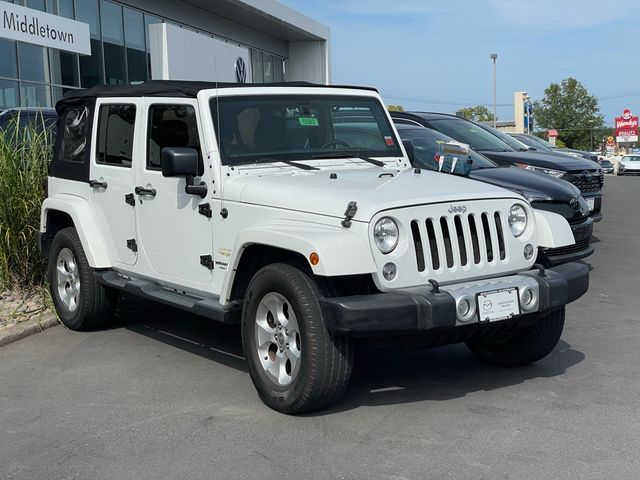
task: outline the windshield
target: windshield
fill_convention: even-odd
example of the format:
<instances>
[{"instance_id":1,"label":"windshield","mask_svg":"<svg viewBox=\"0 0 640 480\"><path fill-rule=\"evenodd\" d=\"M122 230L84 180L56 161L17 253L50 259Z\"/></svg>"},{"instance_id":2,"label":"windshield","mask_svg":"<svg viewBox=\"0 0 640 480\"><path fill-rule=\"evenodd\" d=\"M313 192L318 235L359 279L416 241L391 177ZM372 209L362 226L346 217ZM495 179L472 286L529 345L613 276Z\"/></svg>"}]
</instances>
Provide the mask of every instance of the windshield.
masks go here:
<instances>
[{"instance_id":1,"label":"windshield","mask_svg":"<svg viewBox=\"0 0 640 480\"><path fill-rule=\"evenodd\" d=\"M552 145L544 140L532 135L517 135L516 138L523 143L527 145L531 146L540 150L549 151L553 151Z\"/></svg>"},{"instance_id":2,"label":"windshield","mask_svg":"<svg viewBox=\"0 0 640 480\"><path fill-rule=\"evenodd\" d=\"M625 156L621 159L624 161L640 161L640 157L638 156Z\"/></svg>"},{"instance_id":3,"label":"windshield","mask_svg":"<svg viewBox=\"0 0 640 480\"><path fill-rule=\"evenodd\" d=\"M521 141L499 130L489 127L484 127L487 131L493 134L502 140L510 146L515 150L520 151L524 151L529 150L528 146Z\"/></svg>"},{"instance_id":4,"label":"windshield","mask_svg":"<svg viewBox=\"0 0 640 480\"><path fill-rule=\"evenodd\" d=\"M605 167L610 167L614 165L610 162L611 161L606 160L602 160L600 163L601 165Z\"/></svg>"},{"instance_id":5,"label":"windshield","mask_svg":"<svg viewBox=\"0 0 640 480\"><path fill-rule=\"evenodd\" d=\"M458 141L468 144L473 150L498 152L513 151L514 149L494 135L481 127L471 122L465 120L452 118L443 118L441 119L429 120L429 125L434 129Z\"/></svg>"},{"instance_id":6,"label":"windshield","mask_svg":"<svg viewBox=\"0 0 640 480\"><path fill-rule=\"evenodd\" d=\"M358 96L300 95L262 95L258 96L238 96L213 98L210 103L222 161L225 165L324 158L357 156L376 157L401 157L402 153L383 106L376 98Z\"/></svg>"},{"instance_id":7,"label":"windshield","mask_svg":"<svg viewBox=\"0 0 640 480\"><path fill-rule=\"evenodd\" d=\"M414 166L431 170L438 171L440 168L435 156L442 156L442 145L453 141L453 139L434 130L428 128L414 127L406 127L399 125L398 130L402 140L409 140L413 142L415 151L415 159ZM470 166L472 170L498 167L495 163L477 152L470 150L468 157L472 162ZM464 174L463 166L463 162L457 162L453 173Z\"/></svg>"}]
</instances>

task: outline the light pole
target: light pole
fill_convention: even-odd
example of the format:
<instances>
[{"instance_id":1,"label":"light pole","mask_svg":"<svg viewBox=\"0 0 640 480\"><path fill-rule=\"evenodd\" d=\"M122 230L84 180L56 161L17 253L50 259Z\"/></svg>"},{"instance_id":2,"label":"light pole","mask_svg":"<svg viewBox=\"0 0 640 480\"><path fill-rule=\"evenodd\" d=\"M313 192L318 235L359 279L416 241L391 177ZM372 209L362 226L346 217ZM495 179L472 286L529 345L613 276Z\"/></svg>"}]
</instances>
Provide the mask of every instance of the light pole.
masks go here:
<instances>
[{"instance_id":1,"label":"light pole","mask_svg":"<svg viewBox=\"0 0 640 480\"><path fill-rule=\"evenodd\" d=\"M591 149L589 150L593 151L593 126L594 120L592 119L588 120L588 121L590 125L590 137Z\"/></svg>"},{"instance_id":2,"label":"light pole","mask_svg":"<svg viewBox=\"0 0 640 480\"><path fill-rule=\"evenodd\" d=\"M491 53L490 57L493 62L493 111L494 117L493 122L493 126L495 129L497 120L496 113L496 102L497 104L496 95L496 61L498 57L499 56L495 53Z\"/></svg>"}]
</instances>

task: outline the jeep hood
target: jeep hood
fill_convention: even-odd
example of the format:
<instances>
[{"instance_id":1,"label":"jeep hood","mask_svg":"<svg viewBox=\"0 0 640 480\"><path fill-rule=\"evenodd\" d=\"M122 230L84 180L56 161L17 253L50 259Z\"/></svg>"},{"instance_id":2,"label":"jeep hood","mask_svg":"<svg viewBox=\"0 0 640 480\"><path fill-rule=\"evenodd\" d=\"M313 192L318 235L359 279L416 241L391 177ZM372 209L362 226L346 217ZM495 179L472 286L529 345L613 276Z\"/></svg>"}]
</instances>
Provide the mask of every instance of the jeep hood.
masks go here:
<instances>
[{"instance_id":1,"label":"jeep hood","mask_svg":"<svg viewBox=\"0 0 640 480\"><path fill-rule=\"evenodd\" d=\"M413 169L397 170L378 168L360 168L351 170L338 169L333 171L326 169L315 171L286 171L264 175L253 174L233 177L226 181L224 188L225 200L299 211L342 218L349 202L356 201L358 208L354 220L368 222L379 211L413 205L447 202L458 202L494 198L518 198L513 192L481 182L461 177L423 170L418 175Z\"/></svg>"}]
</instances>

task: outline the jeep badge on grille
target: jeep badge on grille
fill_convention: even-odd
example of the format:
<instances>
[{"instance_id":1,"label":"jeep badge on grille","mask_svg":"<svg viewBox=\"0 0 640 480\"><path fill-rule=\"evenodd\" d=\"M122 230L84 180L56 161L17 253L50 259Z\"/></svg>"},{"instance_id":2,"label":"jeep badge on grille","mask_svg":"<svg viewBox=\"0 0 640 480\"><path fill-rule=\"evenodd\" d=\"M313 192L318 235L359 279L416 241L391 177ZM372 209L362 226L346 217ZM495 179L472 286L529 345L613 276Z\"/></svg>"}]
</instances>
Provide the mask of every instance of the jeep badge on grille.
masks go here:
<instances>
[{"instance_id":1,"label":"jeep badge on grille","mask_svg":"<svg viewBox=\"0 0 640 480\"><path fill-rule=\"evenodd\" d=\"M467 210L467 207L463 205L450 205L448 212L451 214L456 213L460 213L464 214Z\"/></svg>"}]
</instances>

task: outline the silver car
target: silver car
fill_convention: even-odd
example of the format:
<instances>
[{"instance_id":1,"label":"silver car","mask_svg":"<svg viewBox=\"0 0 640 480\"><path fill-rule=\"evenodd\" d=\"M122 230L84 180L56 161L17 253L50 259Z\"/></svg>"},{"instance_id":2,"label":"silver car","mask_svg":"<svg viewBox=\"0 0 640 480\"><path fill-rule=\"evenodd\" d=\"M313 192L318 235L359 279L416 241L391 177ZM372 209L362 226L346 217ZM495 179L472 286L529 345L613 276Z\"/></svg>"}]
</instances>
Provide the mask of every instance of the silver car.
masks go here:
<instances>
[{"instance_id":1,"label":"silver car","mask_svg":"<svg viewBox=\"0 0 640 480\"><path fill-rule=\"evenodd\" d=\"M619 161L617 175L630 174L640 174L640 155L626 155Z\"/></svg>"}]
</instances>

